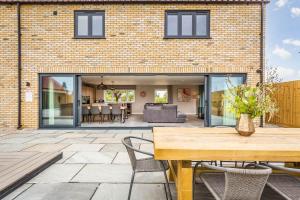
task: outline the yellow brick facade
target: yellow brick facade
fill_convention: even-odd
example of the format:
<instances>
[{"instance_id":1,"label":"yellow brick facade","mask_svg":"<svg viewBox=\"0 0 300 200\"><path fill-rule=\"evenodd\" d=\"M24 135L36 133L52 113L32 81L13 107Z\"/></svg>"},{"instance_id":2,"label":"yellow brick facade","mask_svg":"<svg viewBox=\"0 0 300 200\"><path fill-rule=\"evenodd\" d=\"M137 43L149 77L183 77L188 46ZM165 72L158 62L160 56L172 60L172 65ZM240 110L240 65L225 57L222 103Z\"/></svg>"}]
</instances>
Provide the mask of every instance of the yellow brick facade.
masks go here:
<instances>
[{"instance_id":1,"label":"yellow brick facade","mask_svg":"<svg viewBox=\"0 0 300 200\"><path fill-rule=\"evenodd\" d=\"M17 121L18 113L17 115L18 107L17 108L18 101L18 93L17 70L17 47L18 43L17 38L17 11L15 5L0 5L0 127L4 127L8 128L17 126Z\"/></svg>"},{"instance_id":2,"label":"yellow brick facade","mask_svg":"<svg viewBox=\"0 0 300 200\"><path fill-rule=\"evenodd\" d=\"M259 74L255 71L260 68L260 49L261 17L259 4L195 4L191 3L151 4L25 4L21 6L22 28L22 127L38 127L38 83L39 73L167 73L247 73L248 83L253 85L260 81ZM1 5L0 6L0 49L1 53L0 58L1 63L0 80L1 98L0 109L1 113L0 126L16 127L17 121L17 30L16 5ZM164 21L166 10L210 10L211 26L211 39L164 39ZM105 10L105 31L106 39L74 39L74 10ZM33 93L33 102L25 102L24 98L26 87L25 82L30 82ZM53 15L53 11L57 11L57 15Z\"/></svg>"}]
</instances>

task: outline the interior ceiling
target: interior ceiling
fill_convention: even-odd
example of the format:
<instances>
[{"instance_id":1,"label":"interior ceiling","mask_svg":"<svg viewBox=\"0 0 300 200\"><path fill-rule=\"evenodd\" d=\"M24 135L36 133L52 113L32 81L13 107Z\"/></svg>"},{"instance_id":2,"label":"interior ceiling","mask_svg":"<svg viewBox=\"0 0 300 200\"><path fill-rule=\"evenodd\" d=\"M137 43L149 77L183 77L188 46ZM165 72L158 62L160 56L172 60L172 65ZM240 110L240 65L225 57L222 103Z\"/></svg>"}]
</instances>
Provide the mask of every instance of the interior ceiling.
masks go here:
<instances>
[{"instance_id":1,"label":"interior ceiling","mask_svg":"<svg viewBox=\"0 0 300 200\"><path fill-rule=\"evenodd\" d=\"M204 76L173 76L159 75L156 75L152 76L104 76L101 80L101 76L82 76L82 82L86 84L99 85L103 79L103 83L106 85L200 85L204 84Z\"/></svg>"}]
</instances>

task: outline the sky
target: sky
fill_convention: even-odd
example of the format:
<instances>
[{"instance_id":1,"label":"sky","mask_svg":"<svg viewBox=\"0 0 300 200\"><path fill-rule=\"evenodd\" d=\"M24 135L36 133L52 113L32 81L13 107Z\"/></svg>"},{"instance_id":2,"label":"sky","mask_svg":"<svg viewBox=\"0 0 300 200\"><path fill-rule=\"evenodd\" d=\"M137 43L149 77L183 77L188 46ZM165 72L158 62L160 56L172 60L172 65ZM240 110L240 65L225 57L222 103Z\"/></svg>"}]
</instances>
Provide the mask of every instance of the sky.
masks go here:
<instances>
[{"instance_id":1,"label":"sky","mask_svg":"<svg viewBox=\"0 0 300 200\"><path fill-rule=\"evenodd\" d=\"M277 67L279 76L281 77L283 81L296 80L300 80L300 0L269 0L272 2L267 5L267 12L266 47L266 52L267 66Z\"/></svg>"}]
</instances>

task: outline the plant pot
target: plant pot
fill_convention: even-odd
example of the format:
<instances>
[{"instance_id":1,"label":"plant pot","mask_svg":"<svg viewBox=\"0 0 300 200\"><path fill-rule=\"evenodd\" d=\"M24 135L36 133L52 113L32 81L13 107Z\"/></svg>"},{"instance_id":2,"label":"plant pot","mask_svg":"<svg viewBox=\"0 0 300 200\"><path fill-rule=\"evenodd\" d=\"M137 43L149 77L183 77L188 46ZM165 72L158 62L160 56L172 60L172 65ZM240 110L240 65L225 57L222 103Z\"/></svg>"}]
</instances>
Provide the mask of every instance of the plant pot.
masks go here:
<instances>
[{"instance_id":1,"label":"plant pot","mask_svg":"<svg viewBox=\"0 0 300 200\"><path fill-rule=\"evenodd\" d=\"M236 129L238 133L242 136L249 136L253 134L254 132L255 134L255 127L252 119L249 114L241 114L241 115L237 122Z\"/></svg>"}]
</instances>

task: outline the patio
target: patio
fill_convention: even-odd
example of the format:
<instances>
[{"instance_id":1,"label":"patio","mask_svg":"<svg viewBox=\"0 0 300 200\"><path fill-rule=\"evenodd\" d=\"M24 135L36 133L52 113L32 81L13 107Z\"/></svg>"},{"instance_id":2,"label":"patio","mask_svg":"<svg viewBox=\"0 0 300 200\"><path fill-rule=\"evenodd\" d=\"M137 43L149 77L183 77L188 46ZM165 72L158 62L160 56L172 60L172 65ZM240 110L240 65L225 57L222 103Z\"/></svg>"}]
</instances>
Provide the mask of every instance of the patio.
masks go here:
<instances>
[{"instance_id":1,"label":"patio","mask_svg":"<svg viewBox=\"0 0 300 200\"><path fill-rule=\"evenodd\" d=\"M135 136L150 139L154 138L150 130L32 130L26 129L19 131L0 130L0 152L63 152L63 158L35 177L6 197L5 200L14 199L18 200L60 199L85 200L91 199L112 200L120 200L128 198L127 197L132 169L129 163L129 159L125 148L121 143L121 138L128 136ZM155 200L166 199L164 191L164 179L162 173L137 173L132 193L132 199ZM268 187L265 188L262 200L279 200L283 199ZM214 199L203 185L197 193L197 198L207 200ZM134 143L136 147L143 150L151 151L153 146L145 143ZM173 199L175 199L175 188L172 184L172 191Z\"/></svg>"}]
</instances>

